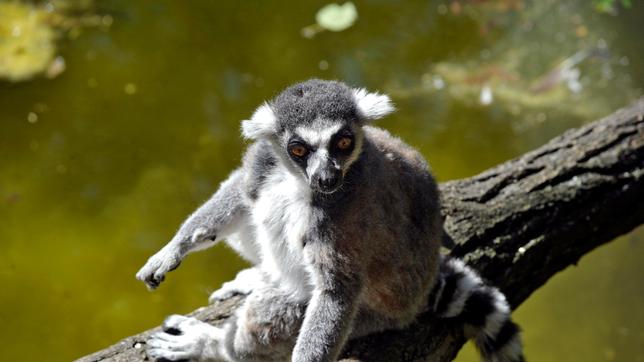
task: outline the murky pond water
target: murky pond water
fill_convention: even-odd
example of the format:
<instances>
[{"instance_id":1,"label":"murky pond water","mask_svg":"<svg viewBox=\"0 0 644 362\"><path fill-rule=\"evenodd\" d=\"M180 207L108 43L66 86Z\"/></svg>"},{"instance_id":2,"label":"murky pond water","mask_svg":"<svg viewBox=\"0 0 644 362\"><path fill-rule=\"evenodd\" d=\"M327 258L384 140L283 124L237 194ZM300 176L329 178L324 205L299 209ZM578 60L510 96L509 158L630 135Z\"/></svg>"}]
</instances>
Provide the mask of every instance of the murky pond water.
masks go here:
<instances>
[{"instance_id":1,"label":"murky pond water","mask_svg":"<svg viewBox=\"0 0 644 362\"><path fill-rule=\"evenodd\" d=\"M170 238L184 217L215 190L218 183L239 163L244 144L239 135L239 121L249 116L257 105L291 83L311 77L334 78L391 94L400 111L379 123L423 151L441 181L469 176L535 147L565 130L603 116L644 94L644 44L641 33L644 4L640 1L614 15L598 13L589 1L355 1L359 16L355 24L344 32L321 32L308 39L300 31L315 22L315 12L326 3L282 1L260 2L169 1L82 0L69 18L84 19L80 27L59 27L45 76L0 81L0 336L3 360L68 361L159 323L167 314L187 312L207 302L207 294L243 266L243 262L223 246L189 257L158 291L150 294L133 276L144 261ZM644 361L644 271L644 230L640 229L583 257L578 266L556 276L517 310L516 319L524 327L527 356L534 361ZM22 35L0 9L0 50ZM55 12L61 1L35 3L37 8ZM458 361L478 360L467 349ZM0 53L0 66L10 58Z\"/></svg>"}]
</instances>

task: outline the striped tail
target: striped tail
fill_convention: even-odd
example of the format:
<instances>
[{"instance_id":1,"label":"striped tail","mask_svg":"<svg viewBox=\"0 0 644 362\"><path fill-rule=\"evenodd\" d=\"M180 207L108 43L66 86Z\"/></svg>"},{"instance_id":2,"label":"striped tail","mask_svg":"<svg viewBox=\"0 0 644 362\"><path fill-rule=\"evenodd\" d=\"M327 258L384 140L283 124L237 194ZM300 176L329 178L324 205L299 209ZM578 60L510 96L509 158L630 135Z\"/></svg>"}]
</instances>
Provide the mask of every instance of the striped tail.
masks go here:
<instances>
[{"instance_id":1,"label":"striped tail","mask_svg":"<svg viewBox=\"0 0 644 362\"><path fill-rule=\"evenodd\" d=\"M519 328L510 318L510 308L504 296L497 288L486 285L478 274L459 260L445 258L441 264L439 278L430 296L430 306L439 317L446 318L456 318L464 323L466 335L473 339L485 362L524 362Z\"/></svg>"}]
</instances>

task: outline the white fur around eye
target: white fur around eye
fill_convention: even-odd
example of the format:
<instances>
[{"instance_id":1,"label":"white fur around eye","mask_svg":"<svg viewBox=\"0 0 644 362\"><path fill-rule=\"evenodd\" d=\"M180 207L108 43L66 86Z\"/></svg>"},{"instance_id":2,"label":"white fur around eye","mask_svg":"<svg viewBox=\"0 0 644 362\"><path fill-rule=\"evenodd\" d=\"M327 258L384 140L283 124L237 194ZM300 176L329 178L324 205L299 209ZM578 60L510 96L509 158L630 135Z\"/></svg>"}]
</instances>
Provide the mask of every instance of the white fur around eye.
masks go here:
<instances>
[{"instance_id":1,"label":"white fur around eye","mask_svg":"<svg viewBox=\"0 0 644 362\"><path fill-rule=\"evenodd\" d=\"M367 92L363 87L358 89L353 89L354 98L361 116L368 120L375 120L383 117L395 111L395 108L389 97L386 95L375 93L377 92L371 93Z\"/></svg>"},{"instance_id":2,"label":"white fur around eye","mask_svg":"<svg viewBox=\"0 0 644 362\"><path fill-rule=\"evenodd\" d=\"M245 139L257 139L271 134L275 132L276 117L273 111L270 107L268 103L264 103L256 110L250 119L242 122L242 133Z\"/></svg>"}]
</instances>

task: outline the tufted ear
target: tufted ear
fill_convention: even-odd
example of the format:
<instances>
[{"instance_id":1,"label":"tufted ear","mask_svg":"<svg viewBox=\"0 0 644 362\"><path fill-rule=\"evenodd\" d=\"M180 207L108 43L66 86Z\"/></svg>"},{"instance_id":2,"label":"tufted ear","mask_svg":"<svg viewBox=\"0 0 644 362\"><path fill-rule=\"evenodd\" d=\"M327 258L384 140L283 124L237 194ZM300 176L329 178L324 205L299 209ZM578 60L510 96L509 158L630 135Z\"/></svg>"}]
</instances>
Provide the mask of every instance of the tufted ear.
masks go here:
<instances>
[{"instance_id":1,"label":"tufted ear","mask_svg":"<svg viewBox=\"0 0 644 362\"><path fill-rule=\"evenodd\" d=\"M367 92L363 87L358 89L352 89L355 100L360 114L364 119L371 120L379 119L395 111L395 108L389 97L386 95L375 93L377 92L371 93Z\"/></svg>"},{"instance_id":2,"label":"tufted ear","mask_svg":"<svg viewBox=\"0 0 644 362\"><path fill-rule=\"evenodd\" d=\"M242 121L242 135L247 139L256 139L275 133L276 129L276 116L267 102L258 107L250 119Z\"/></svg>"}]
</instances>

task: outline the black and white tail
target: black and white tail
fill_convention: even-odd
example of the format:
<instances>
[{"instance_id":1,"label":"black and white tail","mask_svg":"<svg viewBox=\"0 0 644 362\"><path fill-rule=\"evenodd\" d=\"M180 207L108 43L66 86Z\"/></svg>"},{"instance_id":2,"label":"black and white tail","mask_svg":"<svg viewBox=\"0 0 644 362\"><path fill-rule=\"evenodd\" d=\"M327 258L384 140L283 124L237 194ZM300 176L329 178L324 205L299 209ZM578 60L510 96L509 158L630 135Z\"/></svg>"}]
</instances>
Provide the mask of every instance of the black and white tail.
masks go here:
<instances>
[{"instance_id":1,"label":"black and white tail","mask_svg":"<svg viewBox=\"0 0 644 362\"><path fill-rule=\"evenodd\" d=\"M524 362L519 328L510 318L510 308L503 294L496 288L485 284L478 274L459 260L445 258L441 264L439 278L430 296L430 306L439 317L448 318L456 318L464 323L466 335L474 340L476 345L486 362Z\"/></svg>"}]
</instances>

